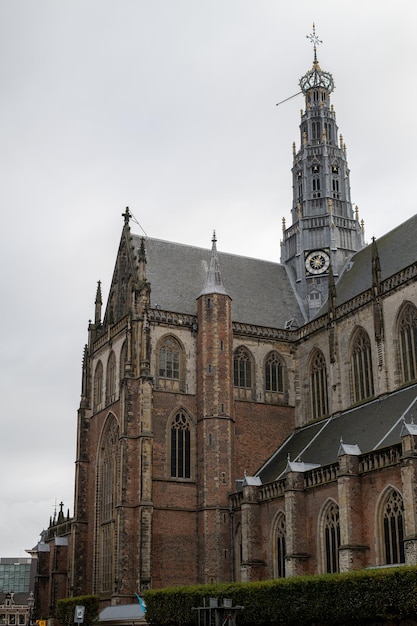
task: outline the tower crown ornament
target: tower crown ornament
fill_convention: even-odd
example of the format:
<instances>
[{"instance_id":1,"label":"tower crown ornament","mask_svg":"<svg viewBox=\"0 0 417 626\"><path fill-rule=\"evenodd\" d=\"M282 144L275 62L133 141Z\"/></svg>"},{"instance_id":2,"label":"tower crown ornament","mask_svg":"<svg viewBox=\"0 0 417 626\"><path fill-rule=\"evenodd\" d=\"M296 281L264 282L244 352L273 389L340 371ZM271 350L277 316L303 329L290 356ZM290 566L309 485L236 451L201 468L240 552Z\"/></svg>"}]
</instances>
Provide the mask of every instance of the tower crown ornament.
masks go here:
<instances>
[{"instance_id":1,"label":"tower crown ornament","mask_svg":"<svg viewBox=\"0 0 417 626\"><path fill-rule=\"evenodd\" d=\"M313 22L313 30L312 34L306 36L314 46L314 57L312 69L310 70L300 79L299 84L302 92L306 95L309 90L313 89L322 88L326 90L329 94L333 91L335 86L332 74L322 70L318 62L317 55L317 46L323 42L317 37L315 30L315 25Z\"/></svg>"}]
</instances>

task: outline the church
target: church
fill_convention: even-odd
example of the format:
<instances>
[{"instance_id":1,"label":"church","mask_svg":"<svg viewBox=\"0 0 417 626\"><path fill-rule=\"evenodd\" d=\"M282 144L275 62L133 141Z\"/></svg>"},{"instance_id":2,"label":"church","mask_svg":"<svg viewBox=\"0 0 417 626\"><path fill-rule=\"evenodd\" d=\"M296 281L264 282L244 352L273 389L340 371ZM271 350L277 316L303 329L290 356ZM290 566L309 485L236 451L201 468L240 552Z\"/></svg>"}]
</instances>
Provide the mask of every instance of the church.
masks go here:
<instances>
[{"instance_id":1,"label":"church","mask_svg":"<svg viewBox=\"0 0 417 626\"><path fill-rule=\"evenodd\" d=\"M306 102L301 113L299 145L293 147L291 225L283 219L280 264L219 252L215 233L206 249L140 236L131 230L131 212L126 208L107 303L103 303L99 282L83 357L81 401L78 413L74 515L54 517L34 551L38 559L37 606L49 610L60 597L98 593L104 606L129 604L145 589L180 585L259 580L417 562L417 323L417 215L366 246L363 223L350 199L350 176L345 147L330 99L334 86L332 74L320 68L313 31L314 56L312 66L299 81Z\"/></svg>"}]
</instances>

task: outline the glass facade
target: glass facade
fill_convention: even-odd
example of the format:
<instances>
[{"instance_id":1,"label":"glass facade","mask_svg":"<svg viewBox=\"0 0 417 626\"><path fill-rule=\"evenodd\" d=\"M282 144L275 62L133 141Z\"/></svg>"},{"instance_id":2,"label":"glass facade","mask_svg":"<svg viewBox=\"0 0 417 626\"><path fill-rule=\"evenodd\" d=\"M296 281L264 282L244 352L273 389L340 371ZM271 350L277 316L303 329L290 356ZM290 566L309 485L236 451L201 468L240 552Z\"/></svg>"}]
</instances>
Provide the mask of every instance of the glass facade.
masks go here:
<instances>
[{"instance_id":1,"label":"glass facade","mask_svg":"<svg viewBox=\"0 0 417 626\"><path fill-rule=\"evenodd\" d=\"M30 582L31 560L30 558L12 559L14 558L0 558L0 591L5 593L12 592L17 593L30 591Z\"/></svg>"}]
</instances>

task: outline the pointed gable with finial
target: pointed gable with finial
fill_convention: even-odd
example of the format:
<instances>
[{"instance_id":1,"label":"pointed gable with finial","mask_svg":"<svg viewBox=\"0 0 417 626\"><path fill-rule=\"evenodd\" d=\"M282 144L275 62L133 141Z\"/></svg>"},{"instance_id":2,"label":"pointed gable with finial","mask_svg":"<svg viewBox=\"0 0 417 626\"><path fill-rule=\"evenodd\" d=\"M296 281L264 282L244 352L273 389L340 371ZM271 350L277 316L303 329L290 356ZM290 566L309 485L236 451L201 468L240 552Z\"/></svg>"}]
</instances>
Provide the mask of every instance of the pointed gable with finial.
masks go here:
<instances>
[{"instance_id":1,"label":"pointed gable with finial","mask_svg":"<svg viewBox=\"0 0 417 626\"><path fill-rule=\"evenodd\" d=\"M136 257L130 229L130 220L133 217L128 207L122 215L124 219L124 224L113 275L105 314L103 322L103 327L113 324L133 310L135 303L134 292L138 290L141 282L146 280L145 272L146 268L146 259L143 243L141 248L142 256L140 254Z\"/></svg>"},{"instance_id":2,"label":"pointed gable with finial","mask_svg":"<svg viewBox=\"0 0 417 626\"><path fill-rule=\"evenodd\" d=\"M229 295L226 290L223 284L218 258L216 242L217 242L215 230L213 233L211 255L209 267L207 273L205 285L200 295L205 295L217 293L218 294Z\"/></svg>"}]
</instances>

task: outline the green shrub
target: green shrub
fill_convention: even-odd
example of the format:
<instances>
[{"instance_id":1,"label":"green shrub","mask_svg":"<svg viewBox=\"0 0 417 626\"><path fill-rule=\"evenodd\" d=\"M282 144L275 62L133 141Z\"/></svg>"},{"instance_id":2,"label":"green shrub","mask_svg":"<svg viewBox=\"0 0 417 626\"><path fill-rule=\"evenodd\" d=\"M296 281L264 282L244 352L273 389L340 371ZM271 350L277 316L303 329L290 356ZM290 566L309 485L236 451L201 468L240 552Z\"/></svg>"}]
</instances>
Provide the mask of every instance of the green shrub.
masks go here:
<instances>
[{"instance_id":1,"label":"green shrub","mask_svg":"<svg viewBox=\"0 0 417 626\"><path fill-rule=\"evenodd\" d=\"M74 626L75 606L84 606L85 608L83 626L90 626L98 620L99 610L99 597L95 595L88 595L84 596L81 596L59 600L56 607L55 616L63 626Z\"/></svg>"},{"instance_id":2,"label":"green shrub","mask_svg":"<svg viewBox=\"0 0 417 626\"><path fill-rule=\"evenodd\" d=\"M364 570L343 574L315 576L304 576L251 583L234 583L183 587L146 591L144 595L147 608L146 619L151 626L195 626L198 622L198 614L193 608L203 606L211 597L232 599L234 605L244 606L244 610L237 613L238 625L285 626L325 626L360 625L417 619L417 567L400 567L374 570Z\"/></svg>"}]
</instances>

